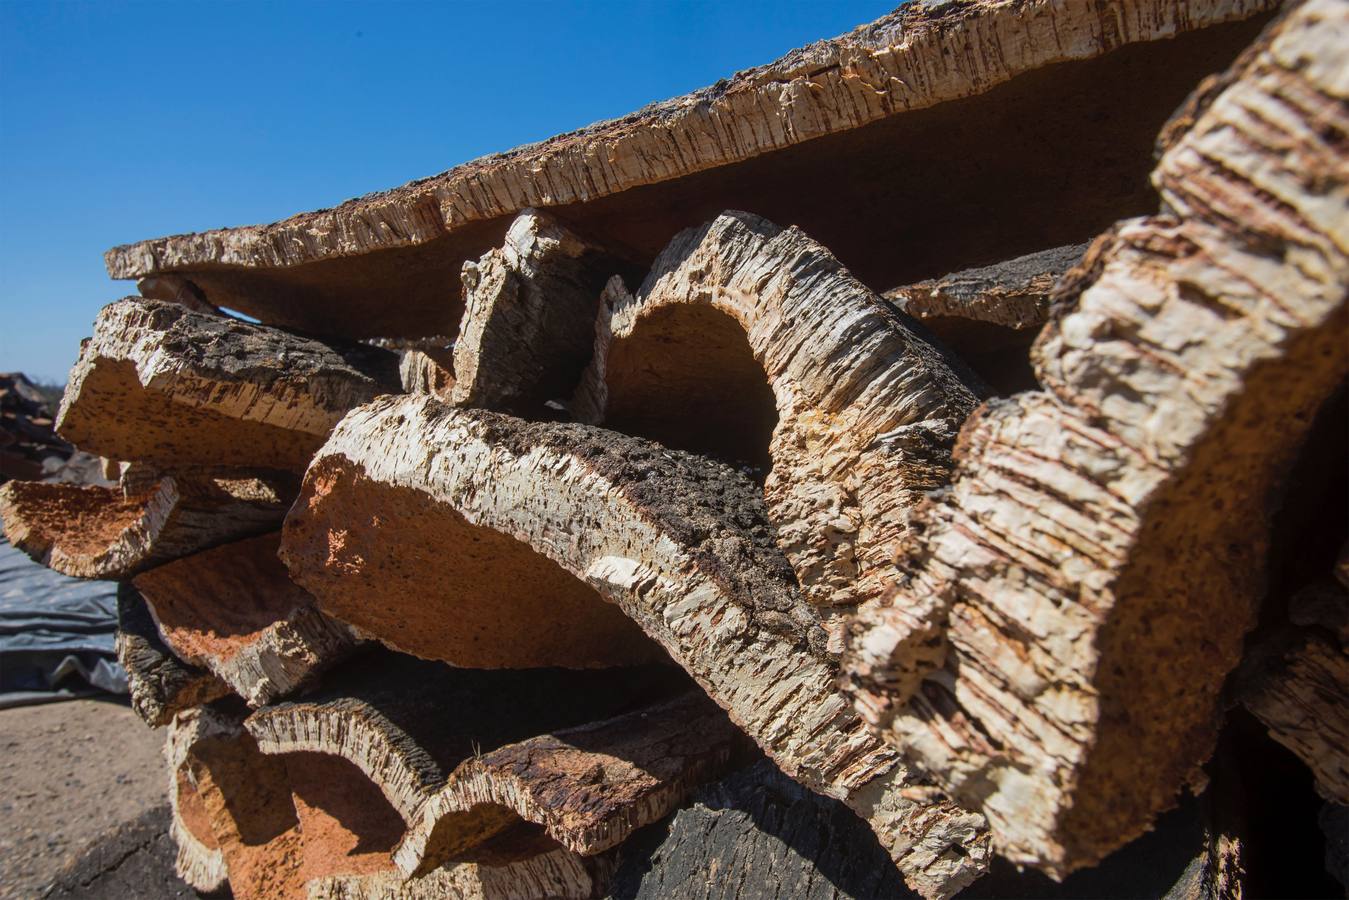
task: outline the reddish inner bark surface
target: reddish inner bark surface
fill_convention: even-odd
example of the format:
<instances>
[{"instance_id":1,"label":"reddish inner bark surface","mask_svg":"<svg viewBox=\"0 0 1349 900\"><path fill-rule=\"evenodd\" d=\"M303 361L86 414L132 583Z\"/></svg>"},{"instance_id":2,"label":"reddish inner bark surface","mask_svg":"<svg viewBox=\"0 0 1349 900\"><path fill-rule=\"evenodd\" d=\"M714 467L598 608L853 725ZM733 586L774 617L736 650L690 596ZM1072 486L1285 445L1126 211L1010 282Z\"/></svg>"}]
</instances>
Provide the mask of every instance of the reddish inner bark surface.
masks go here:
<instances>
[{"instance_id":1,"label":"reddish inner bark surface","mask_svg":"<svg viewBox=\"0 0 1349 900\"><path fill-rule=\"evenodd\" d=\"M330 458L316 463L307 477L304 492L286 521L283 546L293 577L315 596L322 610L363 629L396 650L465 667L486 668L555 666L585 668L633 664L666 659L662 650L616 607L604 601L596 591L524 543L490 529L473 526L452 509L413 489L384 485L367 478L356 465Z\"/></svg>"},{"instance_id":2,"label":"reddish inner bark surface","mask_svg":"<svg viewBox=\"0 0 1349 900\"><path fill-rule=\"evenodd\" d=\"M33 547L59 548L66 556L91 559L104 553L130 528L140 520L150 496L146 494L125 498L120 489L54 484L16 482L13 488L15 518L32 529L27 544Z\"/></svg>"},{"instance_id":3,"label":"reddish inner bark surface","mask_svg":"<svg viewBox=\"0 0 1349 900\"><path fill-rule=\"evenodd\" d=\"M149 571L133 579L136 586L151 607L165 641L181 657L193 663L208 659L224 662L254 642L269 627L290 617L295 610L312 605L312 599L303 589L291 582L287 571L276 555L281 538L278 532L208 550Z\"/></svg>"}]
</instances>

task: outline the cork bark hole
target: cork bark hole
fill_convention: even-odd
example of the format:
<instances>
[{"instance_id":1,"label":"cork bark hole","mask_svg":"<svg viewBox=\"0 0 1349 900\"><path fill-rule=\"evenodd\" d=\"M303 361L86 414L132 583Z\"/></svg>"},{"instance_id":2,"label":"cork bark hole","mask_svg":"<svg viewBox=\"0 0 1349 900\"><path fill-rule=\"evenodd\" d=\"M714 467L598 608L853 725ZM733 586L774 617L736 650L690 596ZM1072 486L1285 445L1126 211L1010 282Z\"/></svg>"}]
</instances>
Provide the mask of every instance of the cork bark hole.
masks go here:
<instances>
[{"instance_id":1,"label":"cork bark hole","mask_svg":"<svg viewBox=\"0 0 1349 900\"><path fill-rule=\"evenodd\" d=\"M754 357L742 326L729 314L705 304L682 303L659 308L644 317L640 330L612 347L607 368L624 376L609 383L605 426L615 430L659 441L667 446L715 457L738 468L748 467L755 479L761 483L771 469L770 442L778 420L775 398L763 369Z\"/></svg>"}]
</instances>

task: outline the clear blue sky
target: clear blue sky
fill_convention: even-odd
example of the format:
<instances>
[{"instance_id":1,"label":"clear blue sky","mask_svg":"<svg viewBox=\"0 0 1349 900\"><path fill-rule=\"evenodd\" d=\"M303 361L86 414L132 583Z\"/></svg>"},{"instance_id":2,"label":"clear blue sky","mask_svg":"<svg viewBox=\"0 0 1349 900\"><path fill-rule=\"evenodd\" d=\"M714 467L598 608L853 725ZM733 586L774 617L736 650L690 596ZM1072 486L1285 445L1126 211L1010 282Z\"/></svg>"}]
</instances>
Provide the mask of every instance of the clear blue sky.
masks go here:
<instances>
[{"instance_id":1,"label":"clear blue sky","mask_svg":"<svg viewBox=\"0 0 1349 900\"><path fill-rule=\"evenodd\" d=\"M832 36L888 12L899 0L781 0L777 2L271 3L241 2L106 3L0 1L0 370L21 370L38 379L63 381L99 306L134 291L134 283L109 281L100 255L112 245L174 233L273 220L445 170L465 160L573 129L712 82L818 38Z\"/></svg>"}]
</instances>

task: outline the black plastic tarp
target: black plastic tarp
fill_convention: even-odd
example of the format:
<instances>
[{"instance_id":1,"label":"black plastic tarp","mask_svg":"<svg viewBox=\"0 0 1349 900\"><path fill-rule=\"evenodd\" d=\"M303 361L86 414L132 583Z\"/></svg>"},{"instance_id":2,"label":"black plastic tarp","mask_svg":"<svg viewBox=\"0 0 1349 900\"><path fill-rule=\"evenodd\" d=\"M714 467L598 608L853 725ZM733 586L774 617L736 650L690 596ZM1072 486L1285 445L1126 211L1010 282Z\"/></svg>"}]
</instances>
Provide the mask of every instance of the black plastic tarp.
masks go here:
<instances>
[{"instance_id":1,"label":"black plastic tarp","mask_svg":"<svg viewBox=\"0 0 1349 900\"><path fill-rule=\"evenodd\" d=\"M69 578L37 564L0 537L0 706L63 697L93 688L114 693L127 693L125 674L114 658L114 636L116 625L116 583Z\"/></svg>"}]
</instances>

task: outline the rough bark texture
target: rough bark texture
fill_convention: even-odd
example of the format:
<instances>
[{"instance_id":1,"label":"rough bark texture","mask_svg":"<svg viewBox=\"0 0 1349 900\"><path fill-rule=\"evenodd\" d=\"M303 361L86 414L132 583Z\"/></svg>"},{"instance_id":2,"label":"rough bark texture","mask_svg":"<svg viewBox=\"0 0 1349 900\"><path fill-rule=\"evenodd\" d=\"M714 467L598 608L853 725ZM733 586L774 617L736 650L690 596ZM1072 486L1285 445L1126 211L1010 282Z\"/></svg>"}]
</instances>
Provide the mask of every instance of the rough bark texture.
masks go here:
<instances>
[{"instance_id":1,"label":"rough bark texture","mask_svg":"<svg viewBox=\"0 0 1349 900\"><path fill-rule=\"evenodd\" d=\"M1283 635L1274 646L1263 649L1243 674L1247 683L1241 701L1269 730L1271 737L1288 748L1315 773L1318 793L1331 802L1349 806L1349 653L1333 642L1311 630Z\"/></svg>"},{"instance_id":2,"label":"rough bark texture","mask_svg":"<svg viewBox=\"0 0 1349 900\"><path fill-rule=\"evenodd\" d=\"M585 900L602 896L614 866L613 853L583 858L530 830L520 829L498 837L483 860L448 863L420 877L408 879L398 872L359 877L346 876L318 879L309 883L309 900L439 900L450 897L466 900Z\"/></svg>"},{"instance_id":3,"label":"rough bark texture","mask_svg":"<svg viewBox=\"0 0 1349 900\"><path fill-rule=\"evenodd\" d=\"M798 230L780 228L754 215L730 212L703 227L680 234L663 253L635 297L610 289L597 329L594 358L573 405L576 418L736 462L758 463L766 450L769 470L764 490L770 521L808 599L822 606L851 606L878 595L890 580L897 544L907 533L908 511L924 493L946 483L951 442L976 401L974 392L942 357L824 249ZM747 412L741 401L761 394L765 400ZM762 420L746 429L747 413Z\"/></svg>"},{"instance_id":4,"label":"rough bark texture","mask_svg":"<svg viewBox=\"0 0 1349 900\"><path fill-rule=\"evenodd\" d=\"M883 295L903 311L938 331L951 319L985 322L1015 330L1038 328L1048 320L1050 293L1057 280L1080 261L1089 245L1077 244L1041 251L991 265L969 269L888 291Z\"/></svg>"},{"instance_id":5,"label":"rough bark texture","mask_svg":"<svg viewBox=\"0 0 1349 900\"><path fill-rule=\"evenodd\" d=\"M104 456L155 463L165 466L245 466L300 471L331 428L347 410L378 395L400 390L395 354L365 345L330 345L265 326L191 311L177 303L128 297L104 308L96 319L94 337L85 344L70 377L57 422L58 432L76 445Z\"/></svg>"},{"instance_id":6,"label":"rough bark texture","mask_svg":"<svg viewBox=\"0 0 1349 900\"><path fill-rule=\"evenodd\" d=\"M544 666L590 668L663 661L664 655L623 612L604 600L596 590L524 542L470 522L415 481L388 479L325 449L308 469L302 494L286 520L281 554L296 582L312 593L325 613L357 627L395 650L464 667L517 668ZM373 442L363 448L374 457L386 452Z\"/></svg>"},{"instance_id":7,"label":"rough bark texture","mask_svg":"<svg viewBox=\"0 0 1349 900\"><path fill-rule=\"evenodd\" d=\"M441 789L428 798L394 857L404 872L422 874L467 852L524 821L542 827L549 837L575 853L589 857L619 845L637 829L669 814L697 787L720 776L731 764L744 739L719 709L696 690L671 702L612 719L538 737L464 760Z\"/></svg>"},{"instance_id":8,"label":"rough bark texture","mask_svg":"<svg viewBox=\"0 0 1349 900\"><path fill-rule=\"evenodd\" d=\"M292 477L254 476L247 473L223 474L186 473L178 476L156 477L129 489L13 481L0 487L0 514L8 540L41 564L76 578L119 579L219 544L276 529L295 495L296 486Z\"/></svg>"},{"instance_id":9,"label":"rough bark texture","mask_svg":"<svg viewBox=\"0 0 1349 900\"><path fill-rule=\"evenodd\" d=\"M118 589L118 627L115 644L118 659L127 674L131 706L151 728L168 725L179 712L219 699L229 693L229 687L209 671L184 663L164 644L145 601L133 587L124 583Z\"/></svg>"},{"instance_id":10,"label":"rough bark texture","mask_svg":"<svg viewBox=\"0 0 1349 900\"><path fill-rule=\"evenodd\" d=\"M1060 62L1095 59L1125 45L1158 42L1219 23L1241 20L1273 5L1255 0L1142 0L1104 7L1082 2L981 2L912 4L837 39L819 42L713 86L544 142L471 162L437 176L281 222L145 241L111 249L105 259L112 278L132 278L169 270L189 273L214 302L278 324L356 336L451 330L448 272L436 262L473 258L499 241L506 219L524 208L590 203L642 186L687 179L690 175L758 158L889 119L901 122L949 101L991 93L1017 76ZM1163 71L1184 66L1189 54L1178 49ZM1140 75L1165 81L1155 66ZM980 144L995 143L980 129ZM863 193L875 186L861 177Z\"/></svg>"},{"instance_id":11,"label":"rough bark texture","mask_svg":"<svg viewBox=\"0 0 1349 900\"><path fill-rule=\"evenodd\" d=\"M311 596L289 580L286 568L277 558L280 532L214 548L145 572L134 579L135 585L147 602L163 639L180 659L213 672L253 708L285 696L312 682L321 672L350 654L357 642L349 628L319 613Z\"/></svg>"},{"instance_id":12,"label":"rough bark texture","mask_svg":"<svg viewBox=\"0 0 1349 900\"><path fill-rule=\"evenodd\" d=\"M306 699L260 708L245 723L265 754L312 752L341 757L359 768L407 822L416 822L422 805L444 782L449 773L471 756L552 730L612 716L669 695L683 679L664 667L648 667L615 673L552 670L496 671L458 669L384 652L367 654L330 673L321 689Z\"/></svg>"},{"instance_id":13,"label":"rough bark texture","mask_svg":"<svg viewBox=\"0 0 1349 900\"><path fill-rule=\"evenodd\" d=\"M591 355L594 338L593 326L603 285L618 267L618 263L546 214L528 208L513 220L502 246L463 266L462 278L466 308L454 349L455 382L451 396L456 405L502 410L523 414L539 413L547 402L569 398Z\"/></svg>"},{"instance_id":14,"label":"rough bark texture","mask_svg":"<svg viewBox=\"0 0 1349 900\"><path fill-rule=\"evenodd\" d=\"M336 498L368 482L414 491L429 507L449 510L485 536L495 534L520 543L598 591L660 644L753 739L794 777L847 803L869 820L915 888L932 896L946 896L979 874L987 860L980 819L948 803L913 800L905 791L914 784L897 757L870 735L836 688L837 665L824 648L827 637L794 585L790 567L775 545L759 489L723 464L588 426L529 423L499 414L453 409L426 397L383 398L353 412L339 425L315 461L286 531L285 554L293 562L330 554L336 567L351 565L348 548L328 538L340 526L293 535L323 489ZM299 551L300 537L316 549Z\"/></svg>"},{"instance_id":15,"label":"rough bark texture","mask_svg":"<svg viewBox=\"0 0 1349 900\"><path fill-rule=\"evenodd\" d=\"M232 893L238 900L283 900L306 897L308 881L334 875L364 875L391 870L391 851L403 828L400 817L356 768L340 758L313 754L263 755L234 717L207 709L214 727L194 740L188 750L189 771L211 829L224 857Z\"/></svg>"},{"instance_id":16,"label":"rough bark texture","mask_svg":"<svg viewBox=\"0 0 1349 900\"><path fill-rule=\"evenodd\" d=\"M195 312L213 315L223 315L219 309L207 301L199 288L189 280L178 275L153 275L139 279L137 283L137 291L143 297L175 303Z\"/></svg>"},{"instance_id":17,"label":"rough bark texture","mask_svg":"<svg viewBox=\"0 0 1349 900\"><path fill-rule=\"evenodd\" d=\"M1028 351L1038 330L1048 319L1051 291L1059 277L1079 262L1089 245L1084 242L1045 250L986 266L964 270L887 291L883 297L919 321L996 392L1003 395L1036 387L1028 362Z\"/></svg>"},{"instance_id":18,"label":"rough bark texture","mask_svg":"<svg viewBox=\"0 0 1349 900\"><path fill-rule=\"evenodd\" d=\"M1349 12L1343 0L1313 0L1290 12L1196 116L1193 127L1169 146L1153 177L1172 216L1126 222L1096 244L1064 290L1062 311L1037 340L1034 364L1045 390L986 404L963 429L954 486L923 511L924 533L902 565L909 579L894 596L864 613L852 641L849 667L859 710L954 796L985 811L999 852L1059 876L1094 861L1141 833L1213 747L1222 679L1235 665L1261 589L1265 536L1279 481L1318 405L1343 377L1349 209L1341 135L1349 128L1348 91L1341 42Z\"/></svg>"},{"instance_id":19,"label":"rough bark texture","mask_svg":"<svg viewBox=\"0 0 1349 900\"><path fill-rule=\"evenodd\" d=\"M213 735L230 731L232 727L211 709L199 708L186 711L175 717L166 731L164 753L168 777L168 794L171 814L170 834L177 848L175 867L177 873L188 885L201 892L216 892L227 885L228 874L225 858L211 825L209 814L196 786L191 770L189 754L193 745Z\"/></svg>"},{"instance_id":20,"label":"rough bark texture","mask_svg":"<svg viewBox=\"0 0 1349 900\"><path fill-rule=\"evenodd\" d=\"M401 352L399 373L403 391L412 394L420 393L429 394L448 401L452 396L456 382L454 374L452 349L410 349Z\"/></svg>"}]
</instances>

